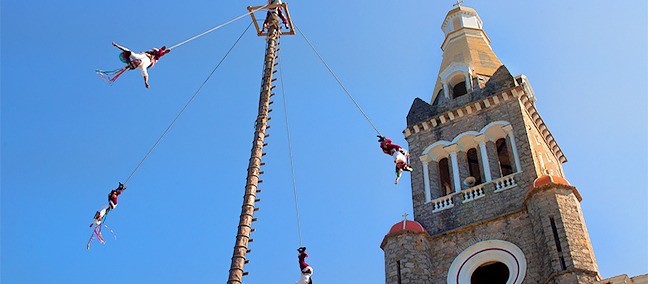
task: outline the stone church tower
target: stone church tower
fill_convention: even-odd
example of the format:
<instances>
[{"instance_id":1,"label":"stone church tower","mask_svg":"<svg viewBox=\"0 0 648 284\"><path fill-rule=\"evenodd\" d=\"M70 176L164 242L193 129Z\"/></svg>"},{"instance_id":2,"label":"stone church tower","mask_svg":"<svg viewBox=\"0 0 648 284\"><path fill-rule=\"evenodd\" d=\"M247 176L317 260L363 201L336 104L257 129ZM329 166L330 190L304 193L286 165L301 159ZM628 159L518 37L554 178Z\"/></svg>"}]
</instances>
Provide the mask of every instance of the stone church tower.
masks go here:
<instances>
[{"instance_id":1,"label":"stone church tower","mask_svg":"<svg viewBox=\"0 0 648 284\"><path fill-rule=\"evenodd\" d=\"M404 131L415 170L412 174L412 188L414 221L405 220L394 225L381 243L385 256L386 284L412 283L511 283L591 283L601 279L581 209L579 191L566 180L561 164L567 160L536 108L534 91L525 75L512 76L491 49L490 40L482 28L482 21L474 9L460 6L448 12L441 27L446 37L442 45L443 57L432 97L428 102L415 98L407 117L407 127Z\"/></svg>"}]
</instances>

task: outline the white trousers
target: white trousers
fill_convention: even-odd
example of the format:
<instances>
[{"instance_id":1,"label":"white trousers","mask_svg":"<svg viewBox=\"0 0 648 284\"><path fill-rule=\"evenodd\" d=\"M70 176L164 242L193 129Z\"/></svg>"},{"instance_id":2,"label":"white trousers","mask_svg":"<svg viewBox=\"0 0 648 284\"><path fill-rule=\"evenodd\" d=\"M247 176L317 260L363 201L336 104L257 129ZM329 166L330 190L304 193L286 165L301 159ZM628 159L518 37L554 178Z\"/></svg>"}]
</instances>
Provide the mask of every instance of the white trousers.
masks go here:
<instances>
[{"instance_id":1,"label":"white trousers","mask_svg":"<svg viewBox=\"0 0 648 284\"><path fill-rule=\"evenodd\" d=\"M304 269L309 269L310 271L310 273L301 273L300 279L295 283L297 284L309 284L311 276L312 276L313 270L310 266L309 266Z\"/></svg>"}]
</instances>

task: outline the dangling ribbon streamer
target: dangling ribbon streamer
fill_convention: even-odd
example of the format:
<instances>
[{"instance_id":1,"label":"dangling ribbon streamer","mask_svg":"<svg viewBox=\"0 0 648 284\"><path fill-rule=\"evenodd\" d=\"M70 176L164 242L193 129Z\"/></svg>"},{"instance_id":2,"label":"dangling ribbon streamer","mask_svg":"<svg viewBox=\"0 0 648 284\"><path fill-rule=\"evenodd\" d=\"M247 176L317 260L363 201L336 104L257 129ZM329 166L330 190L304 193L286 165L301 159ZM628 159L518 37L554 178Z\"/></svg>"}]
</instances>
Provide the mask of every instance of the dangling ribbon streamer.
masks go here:
<instances>
[{"instance_id":1,"label":"dangling ribbon streamer","mask_svg":"<svg viewBox=\"0 0 648 284\"><path fill-rule=\"evenodd\" d=\"M110 228L105 224L103 225L110 231L116 241L117 237L113 230Z\"/></svg>"},{"instance_id":2,"label":"dangling ribbon streamer","mask_svg":"<svg viewBox=\"0 0 648 284\"><path fill-rule=\"evenodd\" d=\"M124 72L130 69L129 66L126 66L120 69L112 70L109 70L111 71L96 69L95 71L97 75L107 83L110 84L114 83Z\"/></svg>"},{"instance_id":3,"label":"dangling ribbon streamer","mask_svg":"<svg viewBox=\"0 0 648 284\"><path fill-rule=\"evenodd\" d=\"M97 238L98 240L101 244L105 244L105 241L102 236L101 231L101 226L99 225L97 226L96 226L94 230L94 234Z\"/></svg>"}]
</instances>

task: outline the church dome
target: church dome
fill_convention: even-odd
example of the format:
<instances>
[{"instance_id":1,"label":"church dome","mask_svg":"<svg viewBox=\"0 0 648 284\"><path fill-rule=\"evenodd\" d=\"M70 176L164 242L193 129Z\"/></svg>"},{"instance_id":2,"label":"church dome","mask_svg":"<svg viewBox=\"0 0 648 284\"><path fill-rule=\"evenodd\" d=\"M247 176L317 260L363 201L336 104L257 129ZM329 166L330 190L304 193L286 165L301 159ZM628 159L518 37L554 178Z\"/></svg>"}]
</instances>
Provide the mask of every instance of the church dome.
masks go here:
<instances>
[{"instance_id":1,"label":"church dome","mask_svg":"<svg viewBox=\"0 0 648 284\"><path fill-rule=\"evenodd\" d=\"M543 175L534 180L533 187L535 188L543 186L549 184L557 184L566 185L570 186L570 184L565 178L557 176L547 175Z\"/></svg>"},{"instance_id":2,"label":"church dome","mask_svg":"<svg viewBox=\"0 0 648 284\"><path fill-rule=\"evenodd\" d=\"M405 220L397 223L392 226L388 234L388 235L400 232L401 231L402 231L425 232L427 232L426 231L421 224L416 221L410 220Z\"/></svg>"}]
</instances>

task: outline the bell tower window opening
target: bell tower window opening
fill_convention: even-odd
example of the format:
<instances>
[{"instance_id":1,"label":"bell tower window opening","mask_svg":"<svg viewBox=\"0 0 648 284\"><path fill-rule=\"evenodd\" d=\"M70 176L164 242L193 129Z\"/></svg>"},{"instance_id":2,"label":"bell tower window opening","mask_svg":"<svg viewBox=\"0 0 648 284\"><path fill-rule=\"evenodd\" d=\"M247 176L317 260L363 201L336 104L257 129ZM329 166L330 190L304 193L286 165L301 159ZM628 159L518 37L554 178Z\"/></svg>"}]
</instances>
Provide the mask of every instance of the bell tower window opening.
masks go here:
<instances>
[{"instance_id":1,"label":"bell tower window opening","mask_svg":"<svg viewBox=\"0 0 648 284\"><path fill-rule=\"evenodd\" d=\"M503 177L514 173L513 165L511 156L508 148L508 144L505 138L501 138L496 141L496 145L499 165Z\"/></svg>"},{"instance_id":2,"label":"bell tower window opening","mask_svg":"<svg viewBox=\"0 0 648 284\"><path fill-rule=\"evenodd\" d=\"M475 178L475 185L481 184L482 182L482 175L478 156L477 151L475 148L471 148L466 152L467 158L470 177L471 176Z\"/></svg>"},{"instance_id":3,"label":"bell tower window opening","mask_svg":"<svg viewBox=\"0 0 648 284\"><path fill-rule=\"evenodd\" d=\"M452 95L453 99L457 98L466 94L467 94L466 82L465 81L458 83L452 87Z\"/></svg>"},{"instance_id":4,"label":"bell tower window opening","mask_svg":"<svg viewBox=\"0 0 648 284\"><path fill-rule=\"evenodd\" d=\"M481 266L476 269L473 273L471 277L471 284L503 284L507 283L510 274L509 269L504 263L500 262L493 262Z\"/></svg>"},{"instance_id":5,"label":"bell tower window opening","mask_svg":"<svg viewBox=\"0 0 648 284\"><path fill-rule=\"evenodd\" d=\"M444 196L453 193L449 162L448 158L443 158L438 162L439 168L439 185L441 195Z\"/></svg>"}]
</instances>

